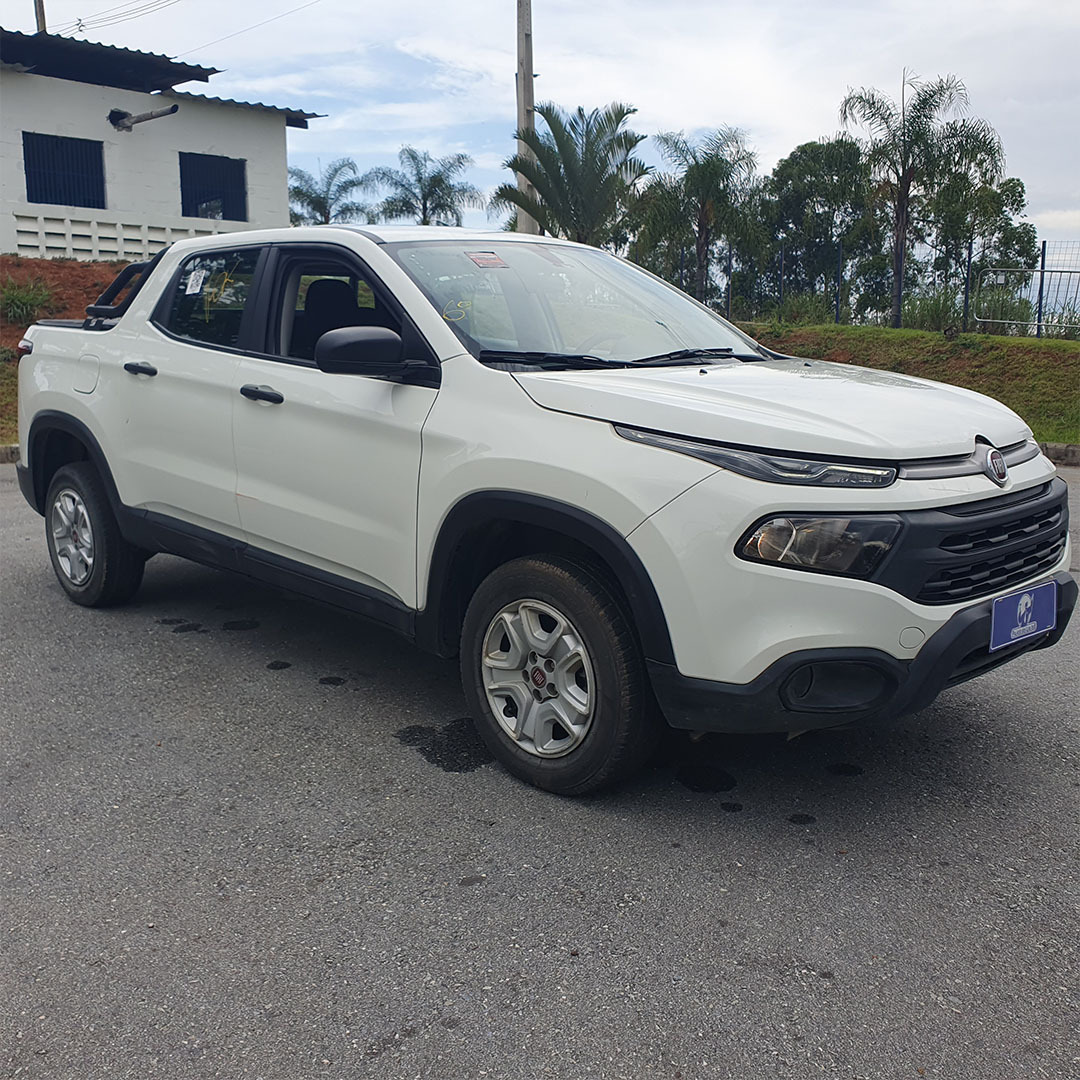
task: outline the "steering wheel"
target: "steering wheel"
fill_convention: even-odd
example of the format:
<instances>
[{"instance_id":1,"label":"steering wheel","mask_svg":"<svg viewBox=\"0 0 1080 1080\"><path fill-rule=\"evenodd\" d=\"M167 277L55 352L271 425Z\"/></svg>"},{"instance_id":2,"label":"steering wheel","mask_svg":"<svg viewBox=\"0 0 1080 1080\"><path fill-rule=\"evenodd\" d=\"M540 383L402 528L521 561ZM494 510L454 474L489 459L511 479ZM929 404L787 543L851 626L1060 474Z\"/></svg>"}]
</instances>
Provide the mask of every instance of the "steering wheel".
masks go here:
<instances>
[{"instance_id":1,"label":"steering wheel","mask_svg":"<svg viewBox=\"0 0 1080 1080\"><path fill-rule=\"evenodd\" d=\"M625 340L626 335L617 329L606 328L594 332L581 342L577 350L586 354L590 353L602 343L607 343L613 346Z\"/></svg>"}]
</instances>

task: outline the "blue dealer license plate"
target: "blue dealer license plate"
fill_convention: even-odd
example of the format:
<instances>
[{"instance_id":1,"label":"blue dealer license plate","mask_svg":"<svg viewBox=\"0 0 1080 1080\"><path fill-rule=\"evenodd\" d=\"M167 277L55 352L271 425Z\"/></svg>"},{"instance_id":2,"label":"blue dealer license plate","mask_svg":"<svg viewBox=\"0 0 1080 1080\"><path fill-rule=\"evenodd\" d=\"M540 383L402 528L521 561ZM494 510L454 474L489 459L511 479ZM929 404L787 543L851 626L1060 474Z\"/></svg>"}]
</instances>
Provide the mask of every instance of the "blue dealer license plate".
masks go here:
<instances>
[{"instance_id":1,"label":"blue dealer license plate","mask_svg":"<svg viewBox=\"0 0 1080 1080\"><path fill-rule=\"evenodd\" d=\"M1039 586L996 599L992 608L991 635L989 649L992 652L1042 634L1055 628L1057 611L1056 594L1057 582L1051 581Z\"/></svg>"}]
</instances>

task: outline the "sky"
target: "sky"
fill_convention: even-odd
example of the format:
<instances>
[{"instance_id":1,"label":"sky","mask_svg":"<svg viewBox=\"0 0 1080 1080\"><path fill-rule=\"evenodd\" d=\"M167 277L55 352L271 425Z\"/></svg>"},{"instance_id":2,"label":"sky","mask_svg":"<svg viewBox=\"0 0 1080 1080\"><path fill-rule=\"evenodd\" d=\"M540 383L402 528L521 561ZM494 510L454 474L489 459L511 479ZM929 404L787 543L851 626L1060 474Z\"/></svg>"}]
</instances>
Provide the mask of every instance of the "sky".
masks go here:
<instances>
[{"instance_id":1,"label":"sky","mask_svg":"<svg viewBox=\"0 0 1080 1080\"><path fill-rule=\"evenodd\" d=\"M766 172L798 144L839 131L838 105L849 88L876 87L898 98L904 69L926 78L955 72L969 89L970 113L993 123L1004 141L1008 172L1027 184L1028 214L1043 240L1080 240L1080 85L1076 49L1080 36L1080 3L1071 0L769 0L746 3L711 0L532 0L537 100L590 108L618 100L638 107L631 126L643 134L681 130L693 136L725 124L744 129ZM207 84L189 82L180 89L325 113L326 117L288 134L290 163L313 171L342 155L353 157L361 169L392 163L404 143L438 156L463 150L476 161L468 179L486 191L510 177L501 164L515 149L516 0L202 0L45 0L49 32L63 31L81 18L88 28L78 36L224 69ZM34 0L4 0L3 26L33 32ZM640 151L649 164L662 164L647 140ZM472 211L466 222L484 224L484 211Z\"/></svg>"}]
</instances>

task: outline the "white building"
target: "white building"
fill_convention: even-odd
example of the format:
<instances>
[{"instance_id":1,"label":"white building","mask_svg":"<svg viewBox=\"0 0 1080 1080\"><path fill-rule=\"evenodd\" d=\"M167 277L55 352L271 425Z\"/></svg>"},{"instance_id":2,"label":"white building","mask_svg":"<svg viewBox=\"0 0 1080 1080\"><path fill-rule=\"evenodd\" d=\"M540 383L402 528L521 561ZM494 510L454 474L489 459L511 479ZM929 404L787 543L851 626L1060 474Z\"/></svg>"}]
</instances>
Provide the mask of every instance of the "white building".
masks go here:
<instances>
[{"instance_id":1,"label":"white building","mask_svg":"<svg viewBox=\"0 0 1080 1080\"><path fill-rule=\"evenodd\" d=\"M65 256L88 259L134 259L153 254L173 240L240 229L288 226L286 127L306 128L314 113L266 105L218 99L175 90L176 85L209 78L218 70L186 64L162 56L46 34L24 34L0 28L0 252L37 257ZM141 114L164 110L167 114L140 121Z\"/></svg>"}]
</instances>

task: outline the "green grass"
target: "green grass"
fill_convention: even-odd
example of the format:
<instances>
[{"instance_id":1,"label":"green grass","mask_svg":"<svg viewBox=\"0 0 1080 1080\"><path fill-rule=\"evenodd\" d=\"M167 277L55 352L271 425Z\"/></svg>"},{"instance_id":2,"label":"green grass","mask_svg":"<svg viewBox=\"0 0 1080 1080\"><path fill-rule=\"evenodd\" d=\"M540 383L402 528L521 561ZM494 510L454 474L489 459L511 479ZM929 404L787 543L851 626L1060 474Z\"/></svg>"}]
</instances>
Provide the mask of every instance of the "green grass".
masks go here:
<instances>
[{"instance_id":1,"label":"green grass","mask_svg":"<svg viewBox=\"0 0 1080 1080\"><path fill-rule=\"evenodd\" d=\"M830 325L797 327L744 323L745 330L768 347L801 356L853 364L927 378L972 389L998 399L1025 419L1039 441L1080 443L1080 342L963 333L950 342L941 334L914 330Z\"/></svg>"}]
</instances>

